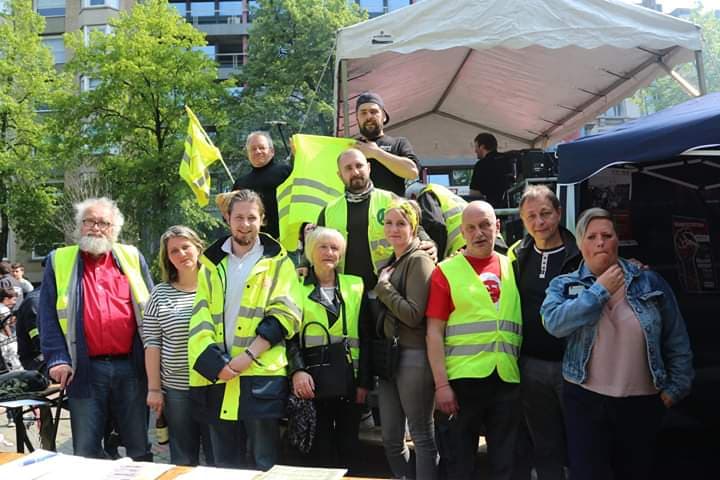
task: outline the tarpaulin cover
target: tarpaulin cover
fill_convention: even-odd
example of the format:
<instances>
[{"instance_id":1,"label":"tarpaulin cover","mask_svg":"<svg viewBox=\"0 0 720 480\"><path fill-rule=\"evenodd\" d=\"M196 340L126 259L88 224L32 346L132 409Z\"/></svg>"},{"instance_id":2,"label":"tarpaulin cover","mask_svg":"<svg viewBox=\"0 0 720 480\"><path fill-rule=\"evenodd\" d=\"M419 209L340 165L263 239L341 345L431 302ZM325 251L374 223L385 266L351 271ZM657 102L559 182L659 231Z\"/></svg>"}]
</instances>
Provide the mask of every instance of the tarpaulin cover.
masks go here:
<instances>
[{"instance_id":1,"label":"tarpaulin cover","mask_svg":"<svg viewBox=\"0 0 720 480\"><path fill-rule=\"evenodd\" d=\"M558 145L559 183L576 183L611 165L624 164L643 165L673 159L679 154L696 147L720 144L720 93L713 93L664 110L655 114L626 123L612 130L564 144ZM697 184L702 178L684 178L685 174L697 176L699 174L712 183L716 183L720 177L720 169L710 168L705 175L701 172L694 173L685 168L679 166L674 168L675 172L667 172L674 177Z\"/></svg>"}]
</instances>

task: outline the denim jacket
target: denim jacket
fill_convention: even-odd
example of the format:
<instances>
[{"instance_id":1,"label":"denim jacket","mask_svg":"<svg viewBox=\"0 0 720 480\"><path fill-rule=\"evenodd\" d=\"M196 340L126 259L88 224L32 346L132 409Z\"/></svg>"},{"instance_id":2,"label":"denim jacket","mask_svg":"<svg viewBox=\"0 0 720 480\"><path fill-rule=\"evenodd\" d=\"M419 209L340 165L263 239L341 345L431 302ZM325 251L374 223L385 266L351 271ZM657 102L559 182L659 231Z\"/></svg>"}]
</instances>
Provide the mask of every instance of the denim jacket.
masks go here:
<instances>
[{"instance_id":1,"label":"denim jacket","mask_svg":"<svg viewBox=\"0 0 720 480\"><path fill-rule=\"evenodd\" d=\"M675 297L669 285L655 272L642 270L630 262L620 258L619 263L624 273L628 301L640 322L646 340L647 356L653 382L657 389L667 394L676 402L689 393L694 373L689 339L684 322ZM556 277L549 285L541 311L544 326L549 333L559 338L568 337L563 360L563 376L567 381L578 384L585 382L587 375L587 366L604 306L611 296L583 262L577 271Z\"/></svg>"}]
</instances>

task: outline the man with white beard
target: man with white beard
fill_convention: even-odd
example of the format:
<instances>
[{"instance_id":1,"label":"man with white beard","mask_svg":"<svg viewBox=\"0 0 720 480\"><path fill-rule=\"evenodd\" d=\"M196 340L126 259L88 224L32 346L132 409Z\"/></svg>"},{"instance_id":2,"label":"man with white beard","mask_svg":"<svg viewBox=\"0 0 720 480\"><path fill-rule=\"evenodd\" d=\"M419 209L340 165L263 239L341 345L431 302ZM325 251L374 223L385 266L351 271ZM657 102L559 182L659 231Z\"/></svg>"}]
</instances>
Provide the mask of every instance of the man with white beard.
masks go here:
<instances>
[{"instance_id":1,"label":"man with white beard","mask_svg":"<svg viewBox=\"0 0 720 480\"><path fill-rule=\"evenodd\" d=\"M145 261L141 253L134 247L116 242L125 221L115 202L105 197L88 199L75 205L75 214L77 244L56 249L49 254L44 273L38 309L41 347L51 377L68 391L74 454L87 457L103 458L101 443L110 411L116 416L119 432L128 455L136 460L152 460L147 438L148 417L145 402L147 387L144 371L144 353L140 338L143 310L153 284Z\"/></svg>"}]
</instances>

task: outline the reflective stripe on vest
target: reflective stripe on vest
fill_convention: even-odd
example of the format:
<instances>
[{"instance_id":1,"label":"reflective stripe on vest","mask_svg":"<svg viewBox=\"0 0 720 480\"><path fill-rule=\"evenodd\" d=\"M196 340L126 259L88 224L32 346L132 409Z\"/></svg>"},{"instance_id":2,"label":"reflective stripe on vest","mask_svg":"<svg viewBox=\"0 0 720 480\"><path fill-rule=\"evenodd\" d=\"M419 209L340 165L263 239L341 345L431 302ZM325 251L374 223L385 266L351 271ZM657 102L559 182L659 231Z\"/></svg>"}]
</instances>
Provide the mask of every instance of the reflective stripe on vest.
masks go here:
<instances>
[{"instance_id":1,"label":"reflective stripe on vest","mask_svg":"<svg viewBox=\"0 0 720 480\"><path fill-rule=\"evenodd\" d=\"M59 323L62 331L65 336L69 354L75 368L76 364L76 314L75 298L79 290L77 270L79 250L77 245L57 249L52 255L52 262L56 284L56 309ZM121 244L114 244L112 250L113 255L117 259L119 266L130 286L135 320L138 328L138 332L142 337L142 325L144 309L149 297L149 293L142 274L139 252L135 247Z\"/></svg>"},{"instance_id":2,"label":"reflective stripe on vest","mask_svg":"<svg viewBox=\"0 0 720 480\"><path fill-rule=\"evenodd\" d=\"M368 241L374 273L377 273L380 267L392 255L393 250L384 235L384 214L394 197L392 192L375 188L371 194L368 212ZM343 196L328 204L325 211L325 225L339 231L347 241L347 200ZM340 272L344 267L344 259L338 266Z\"/></svg>"},{"instance_id":3,"label":"reflective stripe on vest","mask_svg":"<svg viewBox=\"0 0 720 480\"><path fill-rule=\"evenodd\" d=\"M359 362L359 333L360 309L364 288L362 278L351 275L339 274L338 278L340 290L340 294L343 299L347 326L347 338L356 375ZM331 343L339 343L343 341L342 330L342 312L338 314L338 319L328 328L329 323L326 309L320 304L309 297L315 288L313 284L301 284L301 288L303 303L303 323L312 321L320 323L329 329ZM305 331L304 340L307 347L327 344L327 338L324 331L317 326L310 325Z\"/></svg>"},{"instance_id":4,"label":"reflective stripe on vest","mask_svg":"<svg viewBox=\"0 0 720 480\"><path fill-rule=\"evenodd\" d=\"M422 195L426 192L432 192L438 198L443 215L447 234L445 257L449 256L464 246L466 242L462 236L460 228L462 220L462 212L467 205L466 201L448 189L442 186L433 184L429 184L419 193Z\"/></svg>"},{"instance_id":5,"label":"reflective stripe on vest","mask_svg":"<svg viewBox=\"0 0 720 480\"><path fill-rule=\"evenodd\" d=\"M276 257L262 257L253 267L247 279L238 314L235 332L226 332L233 335L230 357L240 356L256 337L256 328L267 315L275 316L290 337L297 332L301 321L301 308L291 299L299 297L297 274L286 252L283 248ZM225 353L224 302L228 256L224 257L219 264L214 264L203 255L201 261L202 265L198 278L198 287L189 327L188 356L190 370L189 383L191 387L205 387L214 383L193 368L196 361L206 349L214 347ZM285 376L287 361L284 342L279 342L260 355L258 359L262 366L254 362L239 376ZM215 384L225 384L220 418L226 420L238 420L240 380L236 377L227 382L218 379Z\"/></svg>"},{"instance_id":6,"label":"reflective stripe on vest","mask_svg":"<svg viewBox=\"0 0 720 480\"><path fill-rule=\"evenodd\" d=\"M489 376L495 369L504 381L515 383L520 381L519 371L517 361L522 340L520 300L510 262L505 256L499 255L502 282L499 309L492 301L486 287L464 255L457 255L440 263L439 266L449 283L451 296L455 309L450 315L445 331L445 351L448 379L469 378L483 378Z\"/></svg>"}]
</instances>

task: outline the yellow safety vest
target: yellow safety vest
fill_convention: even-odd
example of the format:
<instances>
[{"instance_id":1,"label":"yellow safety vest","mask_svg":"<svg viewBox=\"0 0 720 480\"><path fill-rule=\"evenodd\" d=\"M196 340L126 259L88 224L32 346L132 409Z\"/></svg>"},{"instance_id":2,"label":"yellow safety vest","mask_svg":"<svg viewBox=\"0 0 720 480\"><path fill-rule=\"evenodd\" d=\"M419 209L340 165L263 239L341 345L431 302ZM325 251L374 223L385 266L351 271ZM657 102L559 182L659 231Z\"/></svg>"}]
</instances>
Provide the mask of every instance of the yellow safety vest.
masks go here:
<instances>
[{"instance_id":1,"label":"yellow safety vest","mask_svg":"<svg viewBox=\"0 0 720 480\"><path fill-rule=\"evenodd\" d=\"M79 291L77 271L79 247L74 245L57 249L52 256L52 263L55 276L57 297L56 304L57 317L62 331L66 338L69 353L74 367L76 363L76 353L75 336L77 319L76 314L77 308L74 304ZM142 323L145 306L149 297L149 292L142 274L139 252L135 247L122 244L113 244L112 251L129 283L131 289L135 320L138 327L139 334L142 335Z\"/></svg>"},{"instance_id":2,"label":"yellow safety vest","mask_svg":"<svg viewBox=\"0 0 720 480\"><path fill-rule=\"evenodd\" d=\"M303 314L303 323L312 322L317 322L328 328L331 343L340 343L343 339L343 309L345 314L347 336L356 376L359 362L359 332L360 310L364 288L362 278L352 275L338 274L338 280L340 293L343 303L337 319L330 328L329 324L327 310L319 303L309 298L316 287L314 284L302 284ZM309 325L305 330L305 346L314 346L326 344L327 340L325 331L317 325Z\"/></svg>"},{"instance_id":3,"label":"yellow safety vest","mask_svg":"<svg viewBox=\"0 0 720 480\"><path fill-rule=\"evenodd\" d=\"M293 137L296 149L295 161L290 175L277 189L279 236L278 241L289 251L295 251L298 246L299 230L303 222L315 222L321 210L331 201L343 195L344 187L337 173L337 157L339 153L350 147L356 142L352 139L300 134Z\"/></svg>"},{"instance_id":4,"label":"yellow safety vest","mask_svg":"<svg viewBox=\"0 0 720 480\"><path fill-rule=\"evenodd\" d=\"M462 213L464 209L467 205L466 201L448 189L442 186L434 184L428 184L420 193L418 197L428 192L432 192L438 198L443 215L444 220L447 233L446 249L443 257L447 257L464 247L466 243L461 233Z\"/></svg>"},{"instance_id":5,"label":"yellow safety vest","mask_svg":"<svg viewBox=\"0 0 720 480\"><path fill-rule=\"evenodd\" d=\"M522 321L520 298L510 263L506 256L498 254L500 261L502 286L498 310L494 304L486 287L464 255L457 255L441 262L439 266L449 283L454 310L449 317L445 332L445 356L447 373L450 380L462 378L485 378L497 369L499 375L505 382L517 383L521 380L517 361L522 341L521 329Z\"/></svg>"},{"instance_id":6,"label":"yellow safety vest","mask_svg":"<svg viewBox=\"0 0 720 480\"><path fill-rule=\"evenodd\" d=\"M234 357L243 353L256 337L256 329L265 316L274 316L286 330L288 339L298 332L302 316L298 301L299 291L295 269L285 250L281 248L280 253L272 257L264 256L254 265L247 279L238 314L230 356ZM224 306L228 256L215 264L203 255L201 259L197 290L189 326L188 352L190 369L189 387L202 387L226 383L220 417L224 420L238 420L240 385L239 377L235 377L228 382L221 380L213 383L194 369L195 362L206 349L216 345L225 352ZM287 356L284 342L280 342L261 354L258 359L262 366L254 362L239 376L286 376Z\"/></svg>"},{"instance_id":7,"label":"yellow safety vest","mask_svg":"<svg viewBox=\"0 0 720 480\"><path fill-rule=\"evenodd\" d=\"M368 212L368 240L374 273L377 273L379 268L393 253L393 249L384 236L384 214L395 196L392 192L380 189L374 189L371 194ZM325 214L325 225L339 231L347 241L347 199L343 196L326 205ZM342 272L344 267L344 259L338 266L338 270Z\"/></svg>"}]
</instances>

